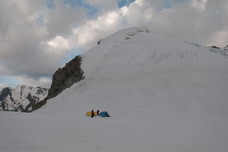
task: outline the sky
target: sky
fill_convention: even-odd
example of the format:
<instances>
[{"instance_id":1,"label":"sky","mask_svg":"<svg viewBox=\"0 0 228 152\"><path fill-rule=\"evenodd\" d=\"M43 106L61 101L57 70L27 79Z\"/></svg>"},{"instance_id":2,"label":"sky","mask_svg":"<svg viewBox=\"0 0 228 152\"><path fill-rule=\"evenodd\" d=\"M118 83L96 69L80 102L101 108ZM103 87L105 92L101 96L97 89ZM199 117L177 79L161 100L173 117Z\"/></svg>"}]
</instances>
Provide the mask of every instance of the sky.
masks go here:
<instances>
[{"instance_id":1,"label":"sky","mask_svg":"<svg viewBox=\"0 0 228 152\"><path fill-rule=\"evenodd\" d=\"M57 69L76 56L88 51L96 45L98 40L122 29L137 26L145 26L149 28L151 32L163 34L173 39L183 40L208 46L215 45L221 47L228 45L228 0L131 0L32 0L11 0L9 1L0 1L0 89L7 86L14 87L20 84L50 88L52 76Z\"/></svg>"}]
</instances>

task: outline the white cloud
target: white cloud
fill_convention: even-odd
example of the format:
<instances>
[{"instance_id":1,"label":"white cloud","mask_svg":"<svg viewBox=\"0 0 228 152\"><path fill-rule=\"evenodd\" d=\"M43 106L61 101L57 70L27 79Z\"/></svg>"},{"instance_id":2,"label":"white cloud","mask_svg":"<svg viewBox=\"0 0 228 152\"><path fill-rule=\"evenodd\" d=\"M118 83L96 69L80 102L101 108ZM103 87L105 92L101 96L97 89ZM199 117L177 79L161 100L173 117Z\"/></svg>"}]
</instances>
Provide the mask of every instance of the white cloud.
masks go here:
<instances>
[{"instance_id":1,"label":"white cloud","mask_svg":"<svg viewBox=\"0 0 228 152\"><path fill-rule=\"evenodd\" d=\"M58 35L53 39L51 40L46 42L47 44L47 45L51 48L47 50L50 51L52 52L50 53L60 53L60 54L64 52L66 50L70 48L69 43L66 39ZM58 51L55 50L60 50Z\"/></svg>"},{"instance_id":2,"label":"white cloud","mask_svg":"<svg viewBox=\"0 0 228 152\"><path fill-rule=\"evenodd\" d=\"M51 80L50 78L46 77L35 78L34 80L34 78L23 75L22 76L18 76L14 78L21 84L25 84L29 86L37 87L41 87L50 88Z\"/></svg>"},{"instance_id":3,"label":"white cloud","mask_svg":"<svg viewBox=\"0 0 228 152\"><path fill-rule=\"evenodd\" d=\"M153 17L154 9L150 7L148 7L144 4L142 0L137 0L128 7L126 6L122 8L118 9L115 9L111 11L108 11L102 15L101 15L94 19L90 20L87 21L84 25L77 27L73 29L73 36L68 40L74 42L74 44L87 50L89 49L96 44L99 39L105 37L114 32L127 27L136 26L149 23Z\"/></svg>"},{"instance_id":4,"label":"white cloud","mask_svg":"<svg viewBox=\"0 0 228 152\"><path fill-rule=\"evenodd\" d=\"M162 2L157 0L152 1L146 0L137 0L128 7L124 7L120 9L113 9L112 11L108 11L102 15L94 19L88 21L83 25L79 27L74 29L74 38L77 38L77 45L89 48L96 43L98 39L107 35L122 28L133 26L148 26L154 31L158 33L162 33L170 37L181 40L186 40L207 45L217 45L224 46L228 43L226 38L227 32L228 22L226 18L228 14L228 1L220 0L215 2L206 0L197 0L183 1L179 3L175 3L171 8L162 8Z\"/></svg>"},{"instance_id":5,"label":"white cloud","mask_svg":"<svg viewBox=\"0 0 228 152\"><path fill-rule=\"evenodd\" d=\"M206 8L207 0L192 0L192 5L196 10L197 12L201 12L205 10Z\"/></svg>"},{"instance_id":6,"label":"white cloud","mask_svg":"<svg viewBox=\"0 0 228 152\"><path fill-rule=\"evenodd\" d=\"M78 7L74 7L69 5L65 5L60 1L55 0L55 7L49 10L45 17L47 29L48 29L48 33L51 38L61 34L62 35L68 35L73 27L78 26L78 24L83 23L86 19L86 10L82 8Z\"/></svg>"},{"instance_id":7,"label":"white cloud","mask_svg":"<svg viewBox=\"0 0 228 152\"><path fill-rule=\"evenodd\" d=\"M62 35L68 35L73 27L78 23L82 23L85 18L85 11L81 8L75 8L65 5L59 1L55 1L55 8L47 9L45 1L35 1L25 0L21 1L13 0L8 1L0 1L0 44L1 48L0 55L0 74L4 75L5 74L18 77L23 77L23 75L34 79L34 85L37 79L48 76L50 77L60 65L62 59L63 60L69 51L70 46L68 41Z\"/></svg>"},{"instance_id":8,"label":"white cloud","mask_svg":"<svg viewBox=\"0 0 228 152\"><path fill-rule=\"evenodd\" d=\"M215 44L219 46L224 47L228 45L228 26L227 29L215 32L210 38L210 39L207 40L206 44L210 45L214 43Z\"/></svg>"},{"instance_id":9,"label":"white cloud","mask_svg":"<svg viewBox=\"0 0 228 152\"><path fill-rule=\"evenodd\" d=\"M116 11L110 11L109 13L108 11L106 15L100 16L96 19L94 20L90 20L84 25L74 29L73 32L72 42L76 45L85 49L89 49L90 48L96 44L95 42L105 35L110 34L110 33L115 31L117 28L119 21L119 13Z\"/></svg>"}]
</instances>

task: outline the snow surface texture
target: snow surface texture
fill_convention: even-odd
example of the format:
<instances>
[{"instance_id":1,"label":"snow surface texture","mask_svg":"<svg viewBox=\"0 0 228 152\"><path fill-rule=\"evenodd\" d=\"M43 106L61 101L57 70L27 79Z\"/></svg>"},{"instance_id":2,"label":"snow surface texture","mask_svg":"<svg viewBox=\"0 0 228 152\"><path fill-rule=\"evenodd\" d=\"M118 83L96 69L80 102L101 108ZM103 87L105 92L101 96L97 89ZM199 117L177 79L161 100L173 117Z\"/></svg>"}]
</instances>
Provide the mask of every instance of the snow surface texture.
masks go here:
<instances>
[{"instance_id":1,"label":"snow surface texture","mask_svg":"<svg viewBox=\"0 0 228 152\"><path fill-rule=\"evenodd\" d=\"M97 152L216 152L224 152L228 151L228 86L228 59L219 53L212 52L206 47L185 42L171 40L161 35L148 32L146 28L131 28L114 34L102 40L100 44L83 55L82 69L84 69L85 79L74 85L55 98L51 99L44 107L30 114L0 113L0 152ZM99 117L91 118L85 116L86 112L92 110L108 111L111 116L110 118L103 118Z\"/></svg>"}]
</instances>

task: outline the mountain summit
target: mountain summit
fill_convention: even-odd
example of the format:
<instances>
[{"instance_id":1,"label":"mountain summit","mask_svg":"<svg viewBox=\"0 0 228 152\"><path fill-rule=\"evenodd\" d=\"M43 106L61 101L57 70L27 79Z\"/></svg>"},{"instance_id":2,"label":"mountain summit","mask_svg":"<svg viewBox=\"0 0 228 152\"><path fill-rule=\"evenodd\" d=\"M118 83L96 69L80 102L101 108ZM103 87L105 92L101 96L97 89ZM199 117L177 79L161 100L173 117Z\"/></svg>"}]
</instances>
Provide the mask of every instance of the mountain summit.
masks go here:
<instances>
[{"instance_id":1,"label":"mountain summit","mask_svg":"<svg viewBox=\"0 0 228 152\"><path fill-rule=\"evenodd\" d=\"M81 56L80 68L79 72L83 75L83 79L74 83L71 87L64 90L58 95L47 101L46 105L39 109L28 115L14 115L5 113L1 113L0 121L5 123L0 125L0 130L5 130L0 132L0 146L2 151L10 152L19 151L28 152L32 151L39 152L44 151L48 152L77 151L110 152L152 152L223 152L228 151L228 147L227 143L228 139L228 79L227 75L228 71L228 59L226 54L201 45L185 41L177 41L155 33L144 27L138 27L123 30L101 40L98 45ZM92 118L85 116L86 112L93 110L107 111L111 117L107 118L96 117Z\"/></svg>"},{"instance_id":2,"label":"mountain summit","mask_svg":"<svg viewBox=\"0 0 228 152\"><path fill-rule=\"evenodd\" d=\"M226 76L228 72L228 60L225 54L212 52L210 48L197 44L184 41L179 41L170 39L160 34L156 34L143 27L128 29L115 33L101 41L99 45L82 55L82 60L81 69L83 70L85 79L76 84L58 97L50 101L50 104L57 102L64 104L51 112L57 112L61 110L71 112L86 110L87 106L96 108L103 107L110 109L114 111L123 112L127 109L133 109L134 112L144 112L149 114L153 111L163 112L173 114L178 114L185 111L185 114L192 114L201 113L202 108L205 113L227 113L227 106L218 107L219 103L226 105L228 100L227 94L228 90L228 82ZM58 100L64 96L65 101ZM74 100L75 106L71 105ZM49 108L48 104L44 109Z\"/></svg>"},{"instance_id":3,"label":"mountain summit","mask_svg":"<svg viewBox=\"0 0 228 152\"><path fill-rule=\"evenodd\" d=\"M5 111L18 111L29 112L33 110L32 107L34 105L41 101L47 96L48 91L49 90L44 88L38 87L32 87L25 85L19 85L15 88L13 88L7 87L2 89L2 91L0 91L0 110Z\"/></svg>"}]
</instances>

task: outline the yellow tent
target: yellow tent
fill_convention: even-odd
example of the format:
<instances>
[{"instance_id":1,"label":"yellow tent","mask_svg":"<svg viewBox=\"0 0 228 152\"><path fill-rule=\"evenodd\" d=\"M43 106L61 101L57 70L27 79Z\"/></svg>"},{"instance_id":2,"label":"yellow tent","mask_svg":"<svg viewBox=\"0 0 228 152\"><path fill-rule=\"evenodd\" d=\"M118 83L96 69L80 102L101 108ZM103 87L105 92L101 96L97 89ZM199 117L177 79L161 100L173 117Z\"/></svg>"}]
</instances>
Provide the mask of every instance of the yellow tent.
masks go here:
<instances>
[{"instance_id":1,"label":"yellow tent","mask_svg":"<svg viewBox=\"0 0 228 152\"><path fill-rule=\"evenodd\" d=\"M86 116L91 116L92 112L91 114L91 111L90 111L86 113ZM94 116L97 116L97 112L94 112Z\"/></svg>"}]
</instances>

